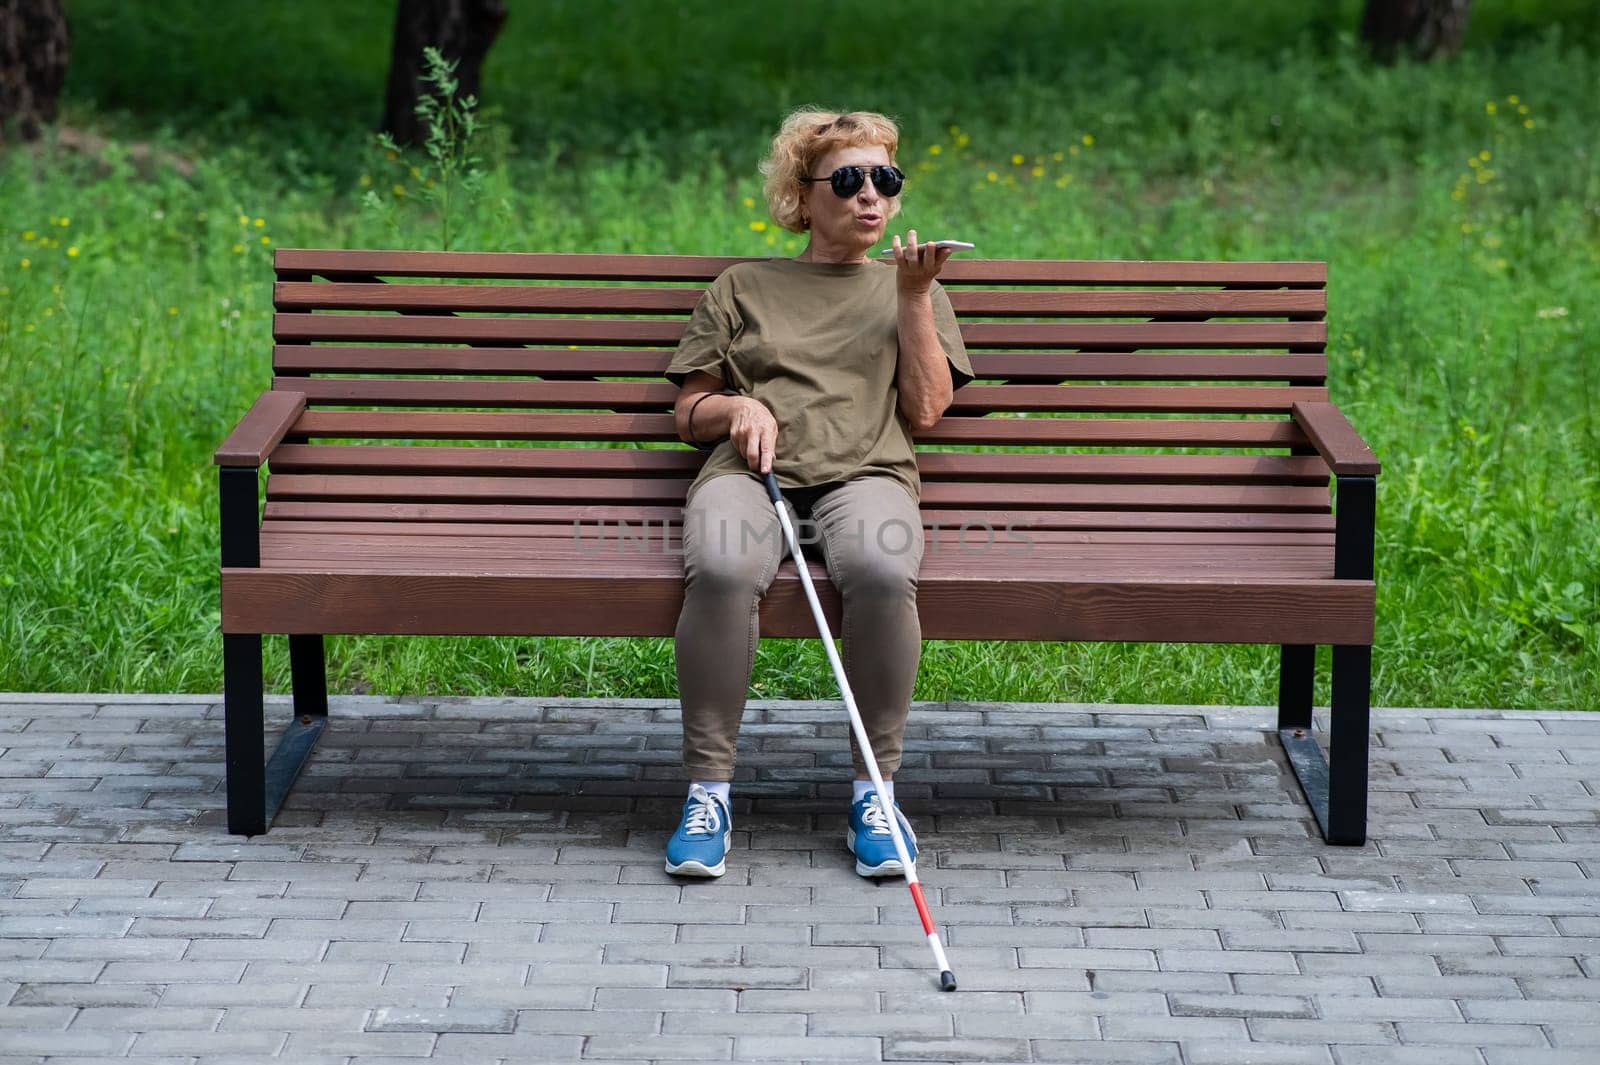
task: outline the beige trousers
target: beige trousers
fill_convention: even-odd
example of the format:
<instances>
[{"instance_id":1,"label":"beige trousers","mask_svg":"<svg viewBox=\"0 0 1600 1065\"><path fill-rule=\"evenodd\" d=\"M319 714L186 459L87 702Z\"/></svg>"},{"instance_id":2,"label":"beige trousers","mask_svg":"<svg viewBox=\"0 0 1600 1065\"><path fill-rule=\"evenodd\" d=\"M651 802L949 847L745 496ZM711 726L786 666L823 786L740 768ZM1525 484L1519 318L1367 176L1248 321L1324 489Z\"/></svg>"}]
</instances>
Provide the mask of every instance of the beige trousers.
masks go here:
<instances>
[{"instance_id":1,"label":"beige trousers","mask_svg":"<svg viewBox=\"0 0 1600 1065\"><path fill-rule=\"evenodd\" d=\"M784 492L784 502L806 561L822 561L843 602L842 662L882 775L891 775L900 766L903 736L921 654L921 628L915 597L925 538L917 504L899 482L882 474ZM789 548L762 479L749 473L720 475L704 483L684 509L683 556L686 582L684 603L675 632L676 664L682 710L684 768L691 780L732 780L737 739L759 640L759 606ZM866 775L866 765L851 729L850 746L857 775ZM841 705L841 722L849 724Z\"/></svg>"}]
</instances>

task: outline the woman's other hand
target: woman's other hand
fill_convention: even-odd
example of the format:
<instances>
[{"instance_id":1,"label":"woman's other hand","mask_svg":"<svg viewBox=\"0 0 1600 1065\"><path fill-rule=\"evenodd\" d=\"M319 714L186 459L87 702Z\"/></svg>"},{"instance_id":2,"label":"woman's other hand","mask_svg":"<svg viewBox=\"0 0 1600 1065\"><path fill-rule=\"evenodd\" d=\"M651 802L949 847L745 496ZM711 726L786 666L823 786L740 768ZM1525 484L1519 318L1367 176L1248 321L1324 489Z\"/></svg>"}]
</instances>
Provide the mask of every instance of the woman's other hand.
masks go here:
<instances>
[{"instance_id":1,"label":"woman's other hand","mask_svg":"<svg viewBox=\"0 0 1600 1065\"><path fill-rule=\"evenodd\" d=\"M910 293L922 293L930 290L931 284L954 251L950 248L918 243L915 228L907 231L907 242L903 245L899 234L893 237L894 258L898 271L897 283L900 291Z\"/></svg>"},{"instance_id":2,"label":"woman's other hand","mask_svg":"<svg viewBox=\"0 0 1600 1065\"><path fill-rule=\"evenodd\" d=\"M752 397L737 397L737 403L730 417L729 436L736 451L744 456L752 471L764 475L770 472L778 433L778 425L773 414L765 404Z\"/></svg>"}]
</instances>

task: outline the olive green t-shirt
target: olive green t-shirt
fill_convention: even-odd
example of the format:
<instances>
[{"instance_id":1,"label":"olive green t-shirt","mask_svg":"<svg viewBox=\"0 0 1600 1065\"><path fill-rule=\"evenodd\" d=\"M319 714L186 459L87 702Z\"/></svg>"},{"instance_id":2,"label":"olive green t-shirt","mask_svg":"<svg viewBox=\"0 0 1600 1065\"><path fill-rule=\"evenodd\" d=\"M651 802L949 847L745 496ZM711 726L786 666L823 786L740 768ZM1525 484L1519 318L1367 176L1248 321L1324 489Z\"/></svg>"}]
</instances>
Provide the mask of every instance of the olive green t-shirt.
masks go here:
<instances>
[{"instance_id":1,"label":"olive green t-shirt","mask_svg":"<svg viewBox=\"0 0 1600 1065\"><path fill-rule=\"evenodd\" d=\"M772 467L781 488L803 488L878 473L893 477L920 503L920 481L910 429L898 410L898 340L896 267L885 262L827 263L780 258L734 264L715 279L698 303L664 375L680 388L693 370L720 377L724 387L760 400L773 412L779 428ZM930 288L936 332L949 364L953 387L958 389L974 376L948 296L936 280ZM685 497L715 476L738 473L754 476L747 459L726 438L714 447Z\"/></svg>"}]
</instances>

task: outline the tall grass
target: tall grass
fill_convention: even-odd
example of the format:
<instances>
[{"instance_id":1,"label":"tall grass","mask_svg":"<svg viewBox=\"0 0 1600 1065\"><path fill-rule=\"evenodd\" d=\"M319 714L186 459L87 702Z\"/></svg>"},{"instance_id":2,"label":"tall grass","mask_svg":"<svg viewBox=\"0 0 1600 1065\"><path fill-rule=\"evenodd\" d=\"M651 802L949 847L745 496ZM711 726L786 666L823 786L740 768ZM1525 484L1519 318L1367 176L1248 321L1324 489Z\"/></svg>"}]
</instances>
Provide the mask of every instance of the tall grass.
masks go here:
<instances>
[{"instance_id":1,"label":"tall grass","mask_svg":"<svg viewBox=\"0 0 1600 1065\"><path fill-rule=\"evenodd\" d=\"M1355 5L1005 3L984 8L930 1L874 6L870 38L836 32L860 5L612 5L550 3L518 9L484 71L490 123L483 185L452 223L450 244L481 249L793 255L799 243L765 224L755 163L784 108L808 101L885 109L902 119L901 162L912 178L898 226L971 240L989 257L1327 259L1332 392L1381 456L1375 700L1388 705L1600 706L1600 423L1596 420L1600 190L1592 137L1600 127L1600 21L1580 3L1479 3L1467 52L1448 64L1372 67L1350 38ZM107 139L91 152L50 144L0 157L0 680L0 690L220 691L214 448L268 380L272 246L439 246L441 227L405 157L390 159L365 134L380 101L391 6L291 4L147 8L88 0L73 7L77 43L65 124ZM927 642L916 698L1267 703L1276 691L1273 648ZM672 696L676 689L671 640L331 637L328 658L336 691ZM767 640L758 654L753 695L833 698L833 680L816 641ZM268 640L268 685L288 689L286 641Z\"/></svg>"}]
</instances>

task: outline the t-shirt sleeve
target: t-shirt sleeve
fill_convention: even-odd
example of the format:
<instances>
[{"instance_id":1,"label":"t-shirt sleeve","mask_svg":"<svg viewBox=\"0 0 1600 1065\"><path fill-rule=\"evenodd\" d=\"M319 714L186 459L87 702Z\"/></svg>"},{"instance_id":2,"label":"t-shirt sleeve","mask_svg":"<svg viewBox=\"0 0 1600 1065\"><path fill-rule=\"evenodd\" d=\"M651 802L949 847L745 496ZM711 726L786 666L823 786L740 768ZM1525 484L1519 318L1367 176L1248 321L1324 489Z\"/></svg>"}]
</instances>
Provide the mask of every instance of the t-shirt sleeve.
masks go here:
<instances>
[{"instance_id":1,"label":"t-shirt sleeve","mask_svg":"<svg viewBox=\"0 0 1600 1065\"><path fill-rule=\"evenodd\" d=\"M734 331L733 320L724 303L723 286L719 278L702 294L693 311L676 349L664 373L665 377L681 389L691 372L701 371L713 374L725 383L730 379L726 362Z\"/></svg>"},{"instance_id":2,"label":"t-shirt sleeve","mask_svg":"<svg viewBox=\"0 0 1600 1065\"><path fill-rule=\"evenodd\" d=\"M930 291L934 315L935 329L950 366L953 389L959 389L975 377L949 297L942 286L935 281Z\"/></svg>"}]
</instances>

